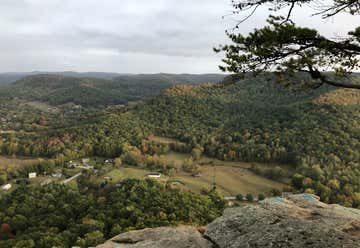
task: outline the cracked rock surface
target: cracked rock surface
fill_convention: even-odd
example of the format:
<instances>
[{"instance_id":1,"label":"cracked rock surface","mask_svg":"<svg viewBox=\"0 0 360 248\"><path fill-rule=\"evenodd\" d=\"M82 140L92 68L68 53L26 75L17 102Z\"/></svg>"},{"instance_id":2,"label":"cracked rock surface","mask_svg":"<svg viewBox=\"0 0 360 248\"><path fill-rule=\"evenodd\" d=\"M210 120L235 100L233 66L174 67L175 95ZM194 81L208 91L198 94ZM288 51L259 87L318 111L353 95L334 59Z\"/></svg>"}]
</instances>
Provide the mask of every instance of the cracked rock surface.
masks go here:
<instances>
[{"instance_id":1,"label":"cracked rock surface","mask_svg":"<svg viewBox=\"0 0 360 248\"><path fill-rule=\"evenodd\" d=\"M98 246L98 248L147 248L151 247L162 248L207 248L212 247L211 243L207 240L198 232L196 228L187 226L180 227L174 228L169 227L151 228L146 229L137 231L133 231L121 234L113 238L102 245Z\"/></svg>"},{"instance_id":2,"label":"cracked rock surface","mask_svg":"<svg viewBox=\"0 0 360 248\"><path fill-rule=\"evenodd\" d=\"M104 248L122 247L127 248L157 247L162 248L168 247L181 248L275 248L360 248L360 210L342 207L338 205L330 205L320 202L316 196L305 194L291 195L286 198L269 198L257 204L238 208L227 209L224 214L206 227L206 232L202 235L195 227L180 227L176 228L166 227L147 229L120 234L99 247Z\"/></svg>"}]
</instances>

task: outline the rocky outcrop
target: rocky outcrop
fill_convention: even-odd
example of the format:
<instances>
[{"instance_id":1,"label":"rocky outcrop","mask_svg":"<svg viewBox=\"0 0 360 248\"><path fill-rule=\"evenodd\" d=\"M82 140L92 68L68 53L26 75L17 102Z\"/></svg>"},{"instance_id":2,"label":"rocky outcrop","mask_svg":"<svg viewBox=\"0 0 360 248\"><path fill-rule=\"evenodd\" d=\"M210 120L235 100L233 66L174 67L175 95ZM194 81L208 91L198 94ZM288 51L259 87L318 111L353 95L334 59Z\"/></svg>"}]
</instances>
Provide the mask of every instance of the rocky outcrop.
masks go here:
<instances>
[{"instance_id":1,"label":"rocky outcrop","mask_svg":"<svg viewBox=\"0 0 360 248\"><path fill-rule=\"evenodd\" d=\"M148 248L152 247L161 248L205 248L212 247L211 243L207 239L203 238L199 231L193 227L184 226L175 228L167 227L163 227L150 229L150 228L142 230L137 231L133 231L121 234L113 238L102 245L98 246L98 248Z\"/></svg>"},{"instance_id":2,"label":"rocky outcrop","mask_svg":"<svg viewBox=\"0 0 360 248\"><path fill-rule=\"evenodd\" d=\"M285 198L269 198L255 205L249 205L244 207L227 209L222 216L207 226L205 233L201 234L198 230L192 227L164 228L147 229L125 233L117 236L100 247L129 247L133 248L148 247L161 247L222 248L272 248L296 248L308 247L315 248L353 248L360 247L360 210L342 207L338 205L330 205L320 202L317 196L306 194L290 195Z\"/></svg>"},{"instance_id":3,"label":"rocky outcrop","mask_svg":"<svg viewBox=\"0 0 360 248\"><path fill-rule=\"evenodd\" d=\"M320 202L317 197L313 195L304 194L302 195L291 195L287 199L281 198L271 198L266 200L255 206L247 206L242 208L228 209L223 215L208 226L205 235L220 247L234 248L243 247L282 247L286 248L297 247L319 247L330 248L347 247L349 248L360 247L360 211L358 210L341 207L337 205L330 205Z\"/></svg>"}]
</instances>

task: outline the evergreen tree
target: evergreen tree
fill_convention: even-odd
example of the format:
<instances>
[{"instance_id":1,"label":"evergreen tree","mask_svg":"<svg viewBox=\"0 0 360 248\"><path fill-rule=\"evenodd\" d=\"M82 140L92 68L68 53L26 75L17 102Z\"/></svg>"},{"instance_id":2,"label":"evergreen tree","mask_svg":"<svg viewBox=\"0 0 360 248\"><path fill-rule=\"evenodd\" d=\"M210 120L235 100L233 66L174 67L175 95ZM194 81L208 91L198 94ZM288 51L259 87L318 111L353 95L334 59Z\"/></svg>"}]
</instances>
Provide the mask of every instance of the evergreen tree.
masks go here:
<instances>
[{"instance_id":1,"label":"evergreen tree","mask_svg":"<svg viewBox=\"0 0 360 248\"><path fill-rule=\"evenodd\" d=\"M222 71L234 73L230 82L250 72L256 74L266 71L276 71L280 81L289 84L290 80L294 85L296 72L306 73L310 76L308 80L301 81L302 85L311 88L317 88L324 84L340 87L360 89L360 84L355 82L350 75L353 71L360 69L360 26L353 30L349 30L346 36L342 37L330 38L321 35L319 30L311 28L297 26L292 20L294 9L306 5L314 8L314 15L319 15L325 19L341 14L360 15L360 2L356 0L334 0L325 3L313 0L233 0L234 14L249 13L245 19L240 20L235 30L240 30L241 24L260 7L271 5L270 11L275 13L288 7L287 16L276 16L271 13L268 19L268 24L248 34L226 31L232 42L230 45L225 45L215 48L215 52L225 52L224 65L219 66ZM329 70L334 71L336 74L327 74Z\"/></svg>"}]
</instances>

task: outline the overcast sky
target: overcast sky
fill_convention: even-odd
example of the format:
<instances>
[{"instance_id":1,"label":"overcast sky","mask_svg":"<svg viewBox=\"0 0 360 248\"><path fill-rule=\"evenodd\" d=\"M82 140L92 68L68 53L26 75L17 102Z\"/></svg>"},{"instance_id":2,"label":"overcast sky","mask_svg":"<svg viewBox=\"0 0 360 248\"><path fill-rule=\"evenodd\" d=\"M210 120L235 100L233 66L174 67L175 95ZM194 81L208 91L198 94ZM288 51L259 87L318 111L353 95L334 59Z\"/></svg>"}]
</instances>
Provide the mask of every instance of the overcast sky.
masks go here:
<instances>
[{"instance_id":1,"label":"overcast sky","mask_svg":"<svg viewBox=\"0 0 360 248\"><path fill-rule=\"evenodd\" d=\"M236 18L231 15L222 20L222 16L229 14L232 9L230 0L74 0L1 0L0 7L0 72L19 71L63 71L67 70L78 71L96 71L130 73L155 73L159 72L180 73L197 73L218 72L217 66L220 62L221 57L212 51L212 47L227 41L224 30L233 26ZM342 16L335 19L323 21L318 18L311 18L308 10L304 9L295 13L299 22L307 26L320 27L324 34L335 36L344 32L356 24L360 23L359 18ZM267 14L265 10L260 10L254 17L240 27L242 32L247 32L264 23Z\"/></svg>"}]
</instances>

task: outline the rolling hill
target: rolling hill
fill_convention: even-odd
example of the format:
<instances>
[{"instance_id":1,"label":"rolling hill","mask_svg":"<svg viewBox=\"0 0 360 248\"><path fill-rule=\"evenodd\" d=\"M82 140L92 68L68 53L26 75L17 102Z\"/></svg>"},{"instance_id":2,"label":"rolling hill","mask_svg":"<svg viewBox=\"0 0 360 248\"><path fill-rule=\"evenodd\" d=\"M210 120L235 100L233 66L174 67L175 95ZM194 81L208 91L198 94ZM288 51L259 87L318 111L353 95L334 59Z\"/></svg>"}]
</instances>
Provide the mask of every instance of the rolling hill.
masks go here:
<instances>
[{"instance_id":1,"label":"rolling hill","mask_svg":"<svg viewBox=\"0 0 360 248\"><path fill-rule=\"evenodd\" d=\"M137 110L138 117L144 122L150 123L150 129L158 135L175 138L190 144L203 147L206 155L223 160L236 160L254 162L277 162L290 164L296 169L299 182L292 185L296 188L320 195L326 202L338 202L352 206L354 199L354 192L360 192L360 184L358 179L360 175L360 92L356 90L337 89L330 87L322 87L314 91L307 92L285 89L271 81L259 78L242 81L233 85L225 86L210 84L175 86L167 90Z\"/></svg>"},{"instance_id":2,"label":"rolling hill","mask_svg":"<svg viewBox=\"0 0 360 248\"><path fill-rule=\"evenodd\" d=\"M112 81L103 79L67 77L60 75L38 75L34 76L29 76L19 80L5 87L0 88L0 96L3 98L16 98L25 99L31 101L35 101L46 102L52 105L58 105L71 102L77 104L88 106L104 105L125 103L126 102L133 99L115 85Z\"/></svg>"},{"instance_id":3,"label":"rolling hill","mask_svg":"<svg viewBox=\"0 0 360 248\"><path fill-rule=\"evenodd\" d=\"M19 80L29 76L44 75L60 75L68 77L86 78L90 78L105 79L112 80L113 78L128 74L113 73L97 72L75 72L71 71L57 72L32 71L34 72L14 72L0 73L0 85L8 85Z\"/></svg>"},{"instance_id":4,"label":"rolling hill","mask_svg":"<svg viewBox=\"0 0 360 248\"><path fill-rule=\"evenodd\" d=\"M50 74L43 74L28 76L0 88L0 98L7 99L17 98L48 103L52 105L58 105L71 102L79 105L97 107L118 104L124 104L130 101L137 101L147 99L159 94L163 90L173 85L180 84L198 83L207 81L218 82L225 76L218 74L191 75L189 74L178 75L166 74L154 74L126 75L118 76L112 80L97 78L101 76L104 77L114 76L117 74L104 74L94 73L78 74L69 72L64 74L69 76ZM92 77L79 77L79 75L94 76Z\"/></svg>"}]
</instances>

